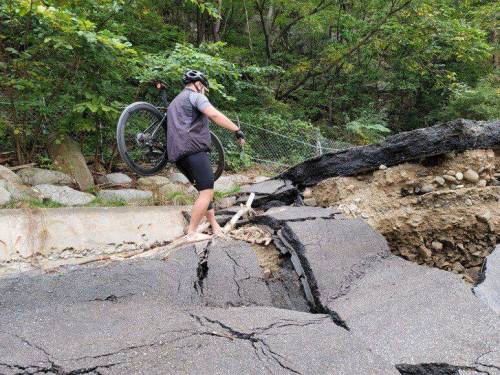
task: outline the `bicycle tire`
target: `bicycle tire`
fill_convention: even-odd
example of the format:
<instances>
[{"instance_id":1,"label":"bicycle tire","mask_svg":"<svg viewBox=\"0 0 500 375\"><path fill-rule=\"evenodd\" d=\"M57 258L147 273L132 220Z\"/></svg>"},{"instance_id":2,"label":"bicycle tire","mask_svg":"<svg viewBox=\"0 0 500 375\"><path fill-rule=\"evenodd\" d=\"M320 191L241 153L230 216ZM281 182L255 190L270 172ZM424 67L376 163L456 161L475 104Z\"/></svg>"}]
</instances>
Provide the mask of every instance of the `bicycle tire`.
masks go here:
<instances>
[{"instance_id":1,"label":"bicycle tire","mask_svg":"<svg viewBox=\"0 0 500 375\"><path fill-rule=\"evenodd\" d=\"M214 181L216 181L222 174L224 170L225 164L225 154L224 149L220 140L213 132L210 132L211 138L211 146L210 157L212 165L214 165L213 159L215 161L214 176Z\"/></svg>"},{"instance_id":2,"label":"bicycle tire","mask_svg":"<svg viewBox=\"0 0 500 375\"><path fill-rule=\"evenodd\" d=\"M127 124L132 114L142 110L150 113L160 121L164 116L156 107L149 103L145 102L135 102L126 107L120 116L117 126L117 132L116 139L119 153L122 159L132 171L142 176L151 176L156 174L163 169L168 162L166 143L166 128L165 131L164 148L162 157L157 164L150 168L145 168L138 164L129 156L126 141L126 137L125 132Z\"/></svg>"}]
</instances>

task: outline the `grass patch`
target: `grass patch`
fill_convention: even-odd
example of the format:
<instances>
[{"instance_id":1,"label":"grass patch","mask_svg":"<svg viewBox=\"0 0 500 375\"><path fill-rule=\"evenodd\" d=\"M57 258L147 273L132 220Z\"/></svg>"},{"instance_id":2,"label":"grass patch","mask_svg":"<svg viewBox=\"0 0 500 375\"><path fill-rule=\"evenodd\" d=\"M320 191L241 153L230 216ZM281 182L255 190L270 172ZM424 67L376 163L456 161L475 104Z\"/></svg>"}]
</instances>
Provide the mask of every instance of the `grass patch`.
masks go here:
<instances>
[{"instance_id":1,"label":"grass patch","mask_svg":"<svg viewBox=\"0 0 500 375\"><path fill-rule=\"evenodd\" d=\"M83 207L121 207L126 206L128 205L126 201L122 200L116 200L110 201L104 200L98 197L95 198L95 199Z\"/></svg>"},{"instance_id":2,"label":"grass patch","mask_svg":"<svg viewBox=\"0 0 500 375\"><path fill-rule=\"evenodd\" d=\"M221 192L219 191L215 191L214 195L214 199L217 200L219 200L228 196L230 196L240 192L241 191L241 187L240 186L236 186L230 189L231 190Z\"/></svg>"},{"instance_id":3,"label":"grass patch","mask_svg":"<svg viewBox=\"0 0 500 375\"><path fill-rule=\"evenodd\" d=\"M185 192L181 191L174 191L176 192L171 192L166 195L166 200L171 203L175 205L190 205L194 203L194 197L191 195Z\"/></svg>"},{"instance_id":4,"label":"grass patch","mask_svg":"<svg viewBox=\"0 0 500 375\"><path fill-rule=\"evenodd\" d=\"M27 200L14 200L3 206L3 208L7 209L26 208L59 208L65 206L49 199L29 199Z\"/></svg>"}]
</instances>

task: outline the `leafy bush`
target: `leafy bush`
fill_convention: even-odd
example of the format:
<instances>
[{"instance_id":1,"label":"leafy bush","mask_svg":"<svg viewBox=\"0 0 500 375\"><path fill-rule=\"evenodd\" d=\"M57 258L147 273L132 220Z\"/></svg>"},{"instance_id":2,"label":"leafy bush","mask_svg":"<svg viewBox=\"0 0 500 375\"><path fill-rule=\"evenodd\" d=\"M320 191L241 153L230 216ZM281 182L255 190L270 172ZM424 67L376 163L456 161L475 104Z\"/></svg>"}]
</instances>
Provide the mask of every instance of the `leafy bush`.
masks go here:
<instances>
[{"instance_id":1,"label":"leafy bush","mask_svg":"<svg viewBox=\"0 0 500 375\"><path fill-rule=\"evenodd\" d=\"M348 131L355 135L362 143L367 144L381 141L385 136L392 132L387 126L385 113L381 112L375 112L371 110L364 110L358 118L348 123L346 127Z\"/></svg>"},{"instance_id":2,"label":"leafy bush","mask_svg":"<svg viewBox=\"0 0 500 375\"><path fill-rule=\"evenodd\" d=\"M490 77L482 80L474 89L465 84L456 84L454 88L449 102L442 114L442 120L448 120L459 118L463 118L475 120L491 120L500 119L500 98L499 79L494 77Z\"/></svg>"}]
</instances>

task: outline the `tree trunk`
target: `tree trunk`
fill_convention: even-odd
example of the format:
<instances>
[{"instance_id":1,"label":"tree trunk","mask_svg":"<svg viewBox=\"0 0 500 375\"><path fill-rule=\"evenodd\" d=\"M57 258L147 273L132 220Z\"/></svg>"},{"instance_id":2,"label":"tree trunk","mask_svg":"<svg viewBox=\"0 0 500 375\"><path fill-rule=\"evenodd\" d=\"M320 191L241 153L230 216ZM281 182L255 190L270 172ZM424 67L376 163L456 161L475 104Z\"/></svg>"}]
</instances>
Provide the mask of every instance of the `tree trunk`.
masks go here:
<instances>
[{"instance_id":1,"label":"tree trunk","mask_svg":"<svg viewBox=\"0 0 500 375\"><path fill-rule=\"evenodd\" d=\"M196 41L198 47L203 41L204 35L204 22L203 15L198 8L196 12L197 32L197 36Z\"/></svg>"},{"instance_id":2,"label":"tree trunk","mask_svg":"<svg viewBox=\"0 0 500 375\"><path fill-rule=\"evenodd\" d=\"M279 179L287 179L299 186L311 186L327 178L338 176L350 176L378 169L380 165L391 166L432 156L444 154L454 151L460 152L470 149L479 149L500 148L500 121L486 122L459 119L447 123L402 133L388 137L382 143L359 147L355 147L326 154L320 157L308 160L291 168L276 178Z\"/></svg>"},{"instance_id":3,"label":"tree trunk","mask_svg":"<svg viewBox=\"0 0 500 375\"><path fill-rule=\"evenodd\" d=\"M213 33L214 41L217 42L221 40L220 36L220 32L222 15L222 0L218 0L218 8L219 18L217 18L214 20L213 27Z\"/></svg>"}]
</instances>

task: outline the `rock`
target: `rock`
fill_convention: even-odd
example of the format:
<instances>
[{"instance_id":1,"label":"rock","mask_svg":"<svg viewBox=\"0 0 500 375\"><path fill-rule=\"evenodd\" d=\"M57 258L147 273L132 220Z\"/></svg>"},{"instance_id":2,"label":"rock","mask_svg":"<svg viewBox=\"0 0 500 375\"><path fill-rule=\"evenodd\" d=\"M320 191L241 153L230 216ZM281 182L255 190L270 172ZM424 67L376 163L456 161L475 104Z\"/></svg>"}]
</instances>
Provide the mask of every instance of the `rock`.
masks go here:
<instances>
[{"instance_id":1,"label":"rock","mask_svg":"<svg viewBox=\"0 0 500 375\"><path fill-rule=\"evenodd\" d=\"M78 206L87 204L93 201L95 197L91 194L83 192L78 191L67 186L61 186L44 184L34 186L34 189L42 194L44 198L46 198L63 205L68 206Z\"/></svg>"},{"instance_id":2,"label":"rock","mask_svg":"<svg viewBox=\"0 0 500 375\"><path fill-rule=\"evenodd\" d=\"M309 198L304 199L304 205L309 206L317 206L317 203L315 198L313 197Z\"/></svg>"},{"instance_id":3,"label":"rock","mask_svg":"<svg viewBox=\"0 0 500 375\"><path fill-rule=\"evenodd\" d=\"M103 190L99 191L97 196L102 200L111 202L116 201L123 201L128 203L137 202L146 202L154 197L153 196L152 192L132 189L121 189L117 190Z\"/></svg>"},{"instance_id":4,"label":"rock","mask_svg":"<svg viewBox=\"0 0 500 375\"><path fill-rule=\"evenodd\" d=\"M7 191L4 187L0 186L0 206L4 205L8 203L9 203L12 198L12 197L11 193Z\"/></svg>"},{"instance_id":5,"label":"rock","mask_svg":"<svg viewBox=\"0 0 500 375\"><path fill-rule=\"evenodd\" d=\"M137 180L137 184L139 188L143 189L154 188L165 185L170 184L171 184L171 180L169 178L162 176L150 176L148 177L142 177Z\"/></svg>"},{"instance_id":6,"label":"rock","mask_svg":"<svg viewBox=\"0 0 500 375\"><path fill-rule=\"evenodd\" d=\"M125 174L121 173L112 173L105 175L105 176L107 183L113 185L118 186L122 186L127 187L131 185L132 181L130 177Z\"/></svg>"},{"instance_id":7,"label":"rock","mask_svg":"<svg viewBox=\"0 0 500 375\"><path fill-rule=\"evenodd\" d=\"M433 241L431 244L431 246L434 250L439 251L441 251L443 248L443 244L441 242L437 241Z\"/></svg>"},{"instance_id":8,"label":"rock","mask_svg":"<svg viewBox=\"0 0 500 375\"><path fill-rule=\"evenodd\" d=\"M432 257L432 251L425 246L421 245L418 249L419 253L422 258L427 259Z\"/></svg>"},{"instance_id":9,"label":"rock","mask_svg":"<svg viewBox=\"0 0 500 375\"><path fill-rule=\"evenodd\" d=\"M215 180L214 189L215 191L226 192L231 190L239 186L250 183L248 177L241 175L228 175L226 176L221 176L216 182Z\"/></svg>"},{"instance_id":10,"label":"rock","mask_svg":"<svg viewBox=\"0 0 500 375\"><path fill-rule=\"evenodd\" d=\"M455 273L462 273L466 270L460 262L456 262L453 264L453 268L452 268Z\"/></svg>"},{"instance_id":11,"label":"rock","mask_svg":"<svg viewBox=\"0 0 500 375\"><path fill-rule=\"evenodd\" d=\"M479 181L479 177L478 173L471 169L468 169L463 175L464 179L469 182L476 183Z\"/></svg>"},{"instance_id":12,"label":"rock","mask_svg":"<svg viewBox=\"0 0 500 375\"><path fill-rule=\"evenodd\" d=\"M13 181L4 180L0 180L0 187L2 187L10 193L13 200L19 200L42 199L42 194L29 187L24 185Z\"/></svg>"},{"instance_id":13,"label":"rock","mask_svg":"<svg viewBox=\"0 0 500 375\"><path fill-rule=\"evenodd\" d=\"M496 178L492 178L489 183L490 186L500 186L500 181Z\"/></svg>"},{"instance_id":14,"label":"rock","mask_svg":"<svg viewBox=\"0 0 500 375\"><path fill-rule=\"evenodd\" d=\"M494 251L485 259L485 263L483 267L481 278L482 280L474 289L474 294L487 305L496 313L500 315L500 245L497 245Z\"/></svg>"},{"instance_id":15,"label":"rock","mask_svg":"<svg viewBox=\"0 0 500 375\"><path fill-rule=\"evenodd\" d=\"M68 136L65 136L63 140L59 143L53 142L49 145L49 153L53 162L53 165L59 170L71 176L76 182L80 190L85 191L94 187L94 182L93 177L87 165L84 157L82 154L79 144Z\"/></svg>"},{"instance_id":16,"label":"rock","mask_svg":"<svg viewBox=\"0 0 500 375\"><path fill-rule=\"evenodd\" d=\"M448 182L456 184L457 182L456 178L454 176L450 175L443 175L444 180L446 180Z\"/></svg>"},{"instance_id":17,"label":"rock","mask_svg":"<svg viewBox=\"0 0 500 375\"><path fill-rule=\"evenodd\" d=\"M175 173L171 173L168 177L169 180L175 183L188 184L190 183L188 179L182 173L176 172Z\"/></svg>"},{"instance_id":18,"label":"rock","mask_svg":"<svg viewBox=\"0 0 500 375\"><path fill-rule=\"evenodd\" d=\"M449 170L445 173L448 175L453 176L457 175L455 174L457 173L453 170Z\"/></svg>"},{"instance_id":19,"label":"rock","mask_svg":"<svg viewBox=\"0 0 500 375\"><path fill-rule=\"evenodd\" d=\"M478 181L477 186L480 187L486 187L487 185L487 181L483 179L482 179Z\"/></svg>"},{"instance_id":20,"label":"rock","mask_svg":"<svg viewBox=\"0 0 500 375\"><path fill-rule=\"evenodd\" d=\"M303 197L307 199L307 198L311 198L313 196L312 191L312 189L308 187L308 188L305 189L303 193Z\"/></svg>"},{"instance_id":21,"label":"rock","mask_svg":"<svg viewBox=\"0 0 500 375\"><path fill-rule=\"evenodd\" d=\"M270 179L269 177L263 176L259 176L255 177L255 178L253 182L255 183L258 183L266 181Z\"/></svg>"},{"instance_id":22,"label":"rock","mask_svg":"<svg viewBox=\"0 0 500 375\"><path fill-rule=\"evenodd\" d=\"M425 184L427 185L423 185L420 190L421 193L424 194L432 192L434 189L432 185L430 184Z\"/></svg>"},{"instance_id":23,"label":"rock","mask_svg":"<svg viewBox=\"0 0 500 375\"><path fill-rule=\"evenodd\" d=\"M386 170L387 168L387 166L382 164L382 165L379 166L379 170Z\"/></svg>"},{"instance_id":24,"label":"rock","mask_svg":"<svg viewBox=\"0 0 500 375\"><path fill-rule=\"evenodd\" d=\"M458 172L455 174L455 178L459 181L463 180L464 176L462 172Z\"/></svg>"},{"instance_id":25,"label":"rock","mask_svg":"<svg viewBox=\"0 0 500 375\"><path fill-rule=\"evenodd\" d=\"M163 185L158 188L158 193L162 196L166 196L170 194L175 192L179 192L188 193L191 186L188 189L185 185L178 183L173 183L169 181L169 183Z\"/></svg>"},{"instance_id":26,"label":"rock","mask_svg":"<svg viewBox=\"0 0 500 375\"><path fill-rule=\"evenodd\" d=\"M492 216L490 212L481 212L483 213L476 214L476 219L481 222L486 223L487 223L491 220Z\"/></svg>"},{"instance_id":27,"label":"rock","mask_svg":"<svg viewBox=\"0 0 500 375\"><path fill-rule=\"evenodd\" d=\"M68 175L62 172L58 171L36 168L26 168L19 171L18 174L24 184L35 186L36 185L48 184L49 185L61 185L70 186L74 184L73 179Z\"/></svg>"},{"instance_id":28,"label":"rock","mask_svg":"<svg viewBox=\"0 0 500 375\"><path fill-rule=\"evenodd\" d=\"M219 200L216 204L217 208L223 209L231 207L235 205L236 201L237 200L235 196L231 196L229 197L225 197Z\"/></svg>"},{"instance_id":29,"label":"rock","mask_svg":"<svg viewBox=\"0 0 500 375\"><path fill-rule=\"evenodd\" d=\"M5 180L9 182L17 183L18 184L22 184L22 182L21 178L8 168L1 165L0 166L0 180Z\"/></svg>"},{"instance_id":30,"label":"rock","mask_svg":"<svg viewBox=\"0 0 500 375\"><path fill-rule=\"evenodd\" d=\"M465 204L468 206L472 206L473 204L472 200L469 198L468 197L465 201Z\"/></svg>"},{"instance_id":31,"label":"rock","mask_svg":"<svg viewBox=\"0 0 500 375\"><path fill-rule=\"evenodd\" d=\"M438 185L443 186L444 186L446 182L444 178L440 176L436 176L434 180Z\"/></svg>"}]
</instances>

